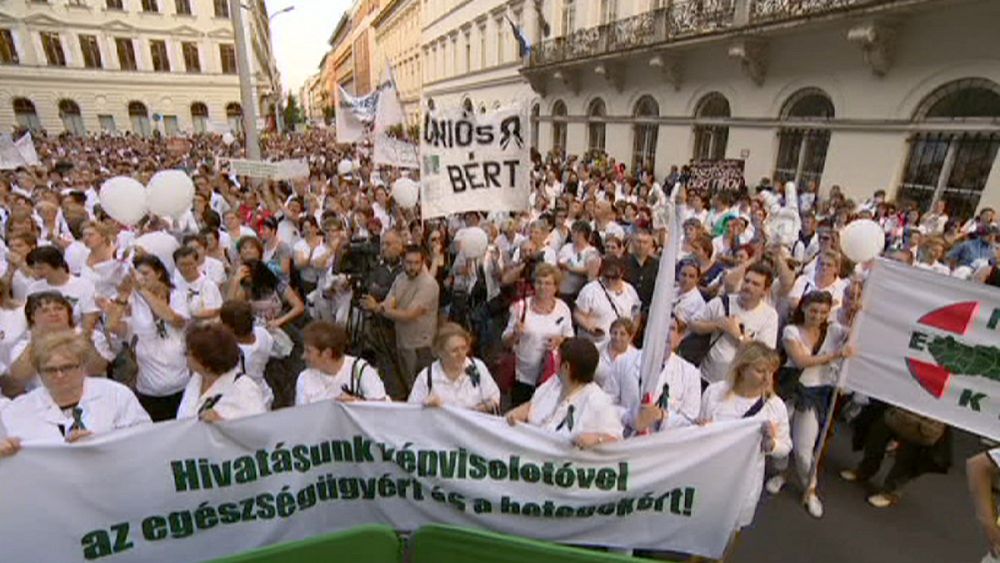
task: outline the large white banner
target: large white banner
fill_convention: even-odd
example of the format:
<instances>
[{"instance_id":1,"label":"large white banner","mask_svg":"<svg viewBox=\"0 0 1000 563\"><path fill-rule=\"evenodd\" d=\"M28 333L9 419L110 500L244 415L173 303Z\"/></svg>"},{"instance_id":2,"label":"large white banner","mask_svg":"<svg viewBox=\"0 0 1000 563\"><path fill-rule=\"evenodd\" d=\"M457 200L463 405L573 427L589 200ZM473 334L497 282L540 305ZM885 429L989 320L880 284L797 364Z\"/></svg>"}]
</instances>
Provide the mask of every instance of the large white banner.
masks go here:
<instances>
[{"instance_id":1,"label":"large white banner","mask_svg":"<svg viewBox=\"0 0 1000 563\"><path fill-rule=\"evenodd\" d=\"M193 420L171 422L99 436L77 445L25 446L17 455L0 461L0 526L4 561L196 561L369 523L384 523L406 532L430 523L447 523L566 543L669 549L719 557L750 494L747 470L761 456L759 423L743 421L718 423L606 445L592 452L572 448L567 440L531 426L509 427L502 418L449 409L426 409L417 405L325 402L214 425Z\"/></svg>"},{"instance_id":2,"label":"large white banner","mask_svg":"<svg viewBox=\"0 0 1000 563\"><path fill-rule=\"evenodd\" d=\"M482 114L467 112L457 108L426 113L424 120L420 146L421 168L421 205L423 218L430 218L468 211L521 211L527 209L530 192L529 174L531 169L530 148L527 142L529 127L523 104Z\"/></svg>"},{"instance_id":3,"label":"large white banner","mask_svg":"<svg viewBox=\"0 0 1000 563\"><path fill-rule=\"evenodd\" d=\"M419 169L417 146L411 142L391 137L383 133L376 133L373 145L373 159L374 164L393 166L410 169Z\"/></svg>"},{"instance_id":4,"label":"large white banner","mask_svg":"<svg viewBox=\"0 0 1000 563\"><path fill-rule=\"evenodd\" d=\"M309 178L310 172L307 159L290 159L274 162L239 159L231 159L229 162L232 173L239 176L245 176L257 178L267 178L275 180L287 180L299 178Z\"/></svg>"},{"instance_id":5,"label":"large white banner","mask_svg":"<svg viewBox=\"0 0 1000 563\"><path fill-rule=\"evenodd\" d=\"M29 131L23 135L16 141L13 140L10 134L0 134L0 170L10 170L25 166L34 166L40 164L31 134Z\"/></svg>"},{"instance_id":6,"label":"large white banner","mask_svg":"<svg viewBox=\"0 0 1000 563\"><path fill-rule=\"evenodd\" d=\"M845 382L851 389L981 435L1000 440L1000 331L1000 290L986 285L956 279L891 261L879 260L866 281L862 309L855 328L856 354L845 363Z\"/></svg>"},{"instance_id":7,"label":"large white banner","mask_svg":"<svg viewBox=\"0 0 1000 563\"><path fill-rule=\"evenodd\" d=\"M338 105L335 117L337 141L341 143L352 143L361 141L365 136L368 129L374 122L378 105L379 91L377 90L366 96L360 97L351 96L338 84Z\"/></svg>"}]
</instances>

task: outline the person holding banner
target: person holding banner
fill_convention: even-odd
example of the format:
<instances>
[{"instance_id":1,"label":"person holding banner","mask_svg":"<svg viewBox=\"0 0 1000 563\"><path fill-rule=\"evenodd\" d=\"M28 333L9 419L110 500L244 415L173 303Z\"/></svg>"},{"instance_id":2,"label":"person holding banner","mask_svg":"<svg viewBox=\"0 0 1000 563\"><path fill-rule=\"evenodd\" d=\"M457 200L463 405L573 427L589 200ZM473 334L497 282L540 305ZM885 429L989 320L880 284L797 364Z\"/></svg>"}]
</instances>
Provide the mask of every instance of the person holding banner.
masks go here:
<instances>
[{"instance_id":1,"label":"person holding banner","mask_svg":"<svg viewBox=\"0 0 1000 563\"><path fill-rule=\"evenodd\" d=\"M530 401L519 406L507 414L508 424L526 423L571 438L575 445L584 449L623 439L623 430L618 410L610 398L593 380L599 360L598 351L592 343L582 338L569 337L558 346L561 360L557 377L552 377L537 388Z\"/></svg>"},{"instance_id":2,"label":"person holding banner","mask_svg":"<svg viewBox=\"0 0 1000 563\"><path fill-rule=\"evenodd\" d=\"M623 418L627 432L631 431L638 434L663 431L670 429L691 426L697 422L700 412L702 394L700 372L696 367L675 352L681 340L679 323L674 319L670 324L669 341L663 368L649 386L644 386L640 378L639 366L621 379L621 404L625 411ZM644 387L656 391L643 396L641 391Z\"/></svg>"},{"instance_id":3,"label":"person holding banner","mask_svg":"<svg viewBox=\"0 0 1000 563\"><path fill-rule=\"evenodd\" d=\"M440 326L435 337L433 348L438 359L422 371L418 375L408 398L409 403L435 407L446 405L452 405L487 413L497 413L500 403L500 391L484 362L476 358L469 357L473 337L460 324L448 322Z\"/></svg>"},{"instance_id":4,"label":"person holding banner","mask_svg":"<svg viewBox=\"0 0 1000 563\"><path fill-rule=\"evenodd\" d=\"M326 400L337 400L345 402L358 401L384 401L388 399L383 383L377 371L365 360L345 353L349 343L349 336L343 327L330 323L315 320L303 329L304 349L304 359L308 368L299 374L296 386L295 405L303 405Z\"/></svg>"},{"instance_id":5,"label":"person holding banner","mask_svg":"<svg viewBox=\"0 0 1000 563\"><path fill-rule=\"evenodd\" d=\"M511 392L511 401L515 407L530 400L541 375L546 356L558 348L563 339L574 336L570 308L560 299L556 297L556 291L559 286L560 272L556 267L546 263L536 264L534 271L534 294L511 305L508 323L502 335L504 344L514 348L515 358L515 385Z\"/></svg>"},{"instance_id":6,"label":"person holding banner","mask_svg":"<svg viewBox=\"0 0 1000 563\"><path fill-rule=\"evenodd\" d=\"M236 338L230 330L218 324L208 324L193 326L186 334L187 360L192 375L185 388L177 413L177 419L194 418L207 422L236 419L266 412L267 408L261 390L253 379L243 373L240 363L240 351Z\"/></svg>"},{"instance_id":7,"label":"person holding banner","mask_svg":"<svg viewBox=\"0 0 1000 563\"><path fill-rule=\"evenodd\" d=\"M105 378L88 377L86 367L91 347L85 338L70 330L44 334L32 344L30 361L35 371L40 374L42 386L16 399L0 412L0 421L8 434L0 442L0 458L16 453L22 441L31 441L41 443L72 443L92 435L152 422L132 392L123 385Z\"/></svg>"},{"instance_id":8,"label":"person holding banner","mask_svg":"<svg viewBox=\"0 0 1000 563\"><path fill-rule=\"evenodd\" d=\"M731 363L726 379L710 384L703 393L699 421L703 424L726 420L751 419L760 421L763 436L762 447L767 456L778 458L787 456L792 448L787 410L783 401L773 391L772 375L778 367L780 355L766 344L755 340L750 340L739 347ZM762 487L765 467L762 457L760 463L753 468L747 477L753 481L752 494L748 496L738 526L743 527L751 522Z\"/></svg>"},{"instance_id":9,"label":"person holding banner","mask_svg":"<svg viewBox=\"0 0 1000 563\"><path fill-rule=\"evenodd\" d=\"M850 354L850 349L846 344L849 329L829 319L834 298L826 291L814 290L803 296L792 316L791 323L784 328L782 342L788 361L779 371L779 388L783 396L789 399L794 407L791 422L795 471L805 490L804 503L811 517L822 518L823 506L816 492L816 483L809 480L814 460L814 452L820 432L829 413L829 408L838 376L840 360ZM771 494L777 494L785 484L784 466L780 471L768 480L766 487ZM821 262L818 272L825 267Z\"/></svg>"}]
</instances>

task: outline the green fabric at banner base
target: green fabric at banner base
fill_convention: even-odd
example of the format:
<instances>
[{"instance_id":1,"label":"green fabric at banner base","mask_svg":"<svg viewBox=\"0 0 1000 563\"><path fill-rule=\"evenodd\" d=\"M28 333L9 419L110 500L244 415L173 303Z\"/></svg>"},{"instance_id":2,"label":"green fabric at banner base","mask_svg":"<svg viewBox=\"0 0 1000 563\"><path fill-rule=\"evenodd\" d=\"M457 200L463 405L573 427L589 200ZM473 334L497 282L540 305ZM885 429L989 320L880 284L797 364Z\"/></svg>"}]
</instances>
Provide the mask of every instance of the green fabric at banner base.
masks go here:
<instances>
[{"instance_id":1,"label":"green fabric at banner base","mask_svg":"<svg viewBox=\"0 0 1000 563\"><path fill-rule=\"evenodd\" d=\"M332 561L376 563L399 563L402 559L402 542L391 527L380 525L365 525L345 531L307 539L270 546L213 561L217 563L282 563L286 562L305 563L328 563Z\"/></svg>"},{"instance_id":2,"label":"green fabric at banner base","mask_svg":"<svg viewBox=\"0 0 1000 563\"><path fill-rule=\"evenodd\" d=\"M465 563L472 561L479 563L509 563L531 561L543 561L547 563L600 563L635 562L635 558L617 554L577 548L485 531L441 525L429 525L419 529L411 538L411 563Z\"/></svg>"}]
</instances>

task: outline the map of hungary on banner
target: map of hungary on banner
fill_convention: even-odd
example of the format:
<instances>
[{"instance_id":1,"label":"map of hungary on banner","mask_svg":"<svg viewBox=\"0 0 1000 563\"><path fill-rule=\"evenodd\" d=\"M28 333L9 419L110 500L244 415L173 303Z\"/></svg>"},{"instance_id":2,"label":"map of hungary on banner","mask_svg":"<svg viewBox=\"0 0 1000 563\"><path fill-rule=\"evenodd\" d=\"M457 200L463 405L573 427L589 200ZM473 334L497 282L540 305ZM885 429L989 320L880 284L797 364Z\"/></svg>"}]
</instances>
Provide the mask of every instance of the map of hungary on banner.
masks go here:
<instances>
[{"instance_id":1,"label":"map of hungary on banner","mask_svg":"<svg viewBox=\"0 0 1000 563\"><path fill-rule=\"evenodd\" d=\"M844 365L844 384L853 390L982 435L1000 440L1000 290L987 285L960 280L890 261L879 260L866 282L862 310L856 324L853 339L857 353Z\"/></svg>"}]
</instances>

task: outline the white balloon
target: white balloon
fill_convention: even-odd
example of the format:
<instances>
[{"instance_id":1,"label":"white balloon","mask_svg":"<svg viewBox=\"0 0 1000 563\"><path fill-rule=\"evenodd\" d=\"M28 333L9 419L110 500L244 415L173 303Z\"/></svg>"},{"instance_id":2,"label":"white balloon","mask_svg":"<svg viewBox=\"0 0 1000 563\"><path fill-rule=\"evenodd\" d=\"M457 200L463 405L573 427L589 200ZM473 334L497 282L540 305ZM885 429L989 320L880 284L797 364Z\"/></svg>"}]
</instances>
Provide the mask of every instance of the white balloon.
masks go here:
<instances>
[{"instance_id":1,"label":"white balloon","mask_svg":"<svg viewBox=\"0 0 1000 563\"><path fill-rule=\"evenodd\" d=\"M223 133L222 138L223 143L227 145L231 145L236 140L234 135L230 132L226 131L228 132Z\"/></svg>"},{"instance_id":2,"label":"white balloon","mask_svg":"<svg viewBox=\"0 0 1000 563\"><path fill-rule=\"evenodd\" d=\"M351 173L354 168L354 165L351 160L347 159L339 161L337 169L339 175L347 175Z\"/></svg>"},{"instance_id":3,"label":"white balloon","mask_svg":"<svg viewBox=\"0 0 1000 563\"><path fill-rule=\"evenodd\" d=\"M885 234L881 226L873 220L861 219L852 222L844 227L840 234L840 245L844 255L854 262L858 263L867 262L880 254L885 247Z\"/></svg>"},{"instance_id":4,"label":"white balloon","mask_svg":"<svg viewBox=\"0 0 1000 563\"><path fill-rule=\"evenodd\" d=\"M408 178L400 178L395 181L392 186L392 197L402 208L412 208L417 205L419 194L419 184Z\"/></svg>"},{"instance_id":5,"label":"white balloon","mask_svg":"<svg viewBox=\"0 0 1000 563\"><path fill-rule=\"evenodd\" d=\"M133 178L124 176L119 176L110 179L102 184L99 194L99 200L102 208L111 218L125 226L132 226L138 223L147 213L147 197L146 190L142 184Z\"/></svg>"},{"instance_id":6,"label":"white balloon","mask_svg":"<svg viewBox=\"0 0 1000 563\"><path fill-rule=\"evenodd\" d=\"M475 259L481 258L485 255L489 245L488 236L484 230L478 227L470 227L460 230L456 235L459 250L466 258Z\"/></svg>"},{"instance_id":7,"label":"white balloon","mask_svg":"<svg viewBox=\"0 0 1000 563\"><path fill-rule=\"evenodd\" d=\"M163 170L153 175L147 187L147 198L149 211L157 215L179 218L191 208L195 190L194 183L188 175L181 170Z\"/></svg>"}]
</instances>

